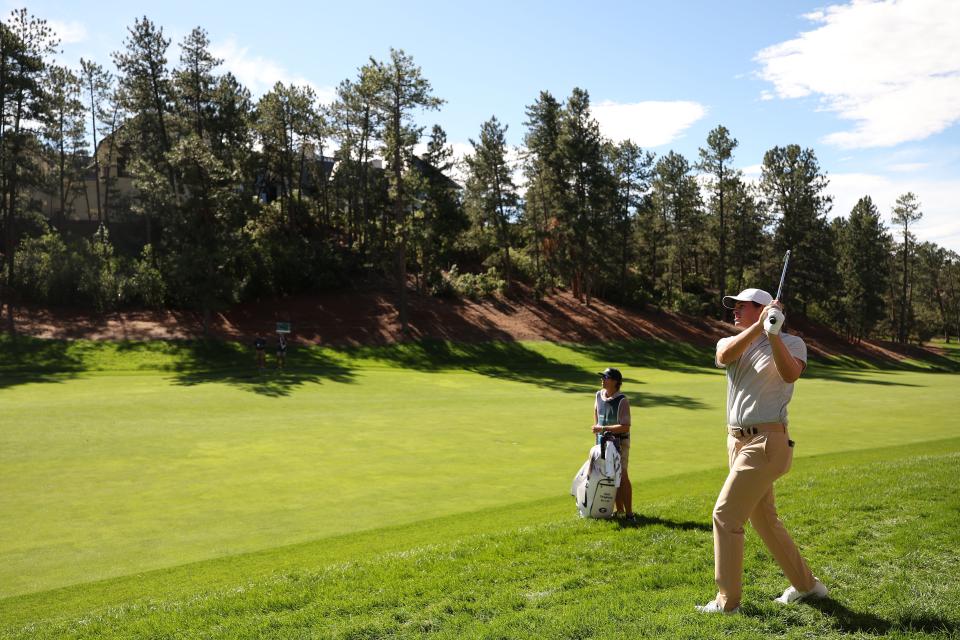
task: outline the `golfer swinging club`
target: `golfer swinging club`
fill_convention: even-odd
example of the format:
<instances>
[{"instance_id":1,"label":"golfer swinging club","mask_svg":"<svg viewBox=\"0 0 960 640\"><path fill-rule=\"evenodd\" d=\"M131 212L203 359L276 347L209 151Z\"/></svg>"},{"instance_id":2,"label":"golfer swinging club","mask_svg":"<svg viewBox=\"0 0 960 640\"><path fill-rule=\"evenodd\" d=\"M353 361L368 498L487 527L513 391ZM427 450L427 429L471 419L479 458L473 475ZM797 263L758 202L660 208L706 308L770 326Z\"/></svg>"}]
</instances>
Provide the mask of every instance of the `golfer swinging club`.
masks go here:
<instances>
[{"instance_id":1,"label":"golfer swinging club","mask_svg":"<svg viewBox=\"0 0 960 640\"><path fill-rule=\"evenodd\" d=\"M776 560L791 584L776 601L788 604L807 598L824 598L829 591L812 573L777 515L774 498L773 482L788 471L792 462L794 444L787 432L787 406L792 396L794 383L806 368L807 351L805 343L797 336L780 333L784 320L783 305L766 291L750 288L723 299L724 306L733 309L735 326L741 331L736 335L721 339L717 344L716 365L726 368L728 385L727 404L727 444L730 471L713 510L715 573L718 592L714 600L696 607L702 613L737 613L741 602L744 542L744 524L748 519Z\"/></svg>"}]
</instances>

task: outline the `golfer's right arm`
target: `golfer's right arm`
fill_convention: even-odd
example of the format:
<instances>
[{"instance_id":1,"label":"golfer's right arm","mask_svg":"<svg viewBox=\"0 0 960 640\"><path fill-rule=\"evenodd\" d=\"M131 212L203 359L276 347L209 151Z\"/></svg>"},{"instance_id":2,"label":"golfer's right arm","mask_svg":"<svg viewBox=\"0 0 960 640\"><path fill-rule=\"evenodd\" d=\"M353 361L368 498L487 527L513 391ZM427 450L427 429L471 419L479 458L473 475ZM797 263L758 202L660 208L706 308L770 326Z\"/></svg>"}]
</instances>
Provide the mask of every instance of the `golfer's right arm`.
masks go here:
<instances>
[{"instance_id":1,"label":"golfer's right arm","mask_svg":"<svg viewBox=\"0 0 960 640\"><path fill-rule=\"evenodd\" d=\"M742 356L753 340L757 338L763 331L763 321L766 315L765 310L758 321L732 338L718 345L716 356L717 363L724 366L728 365L736 361Z\"/></svg>"}]
</instances>

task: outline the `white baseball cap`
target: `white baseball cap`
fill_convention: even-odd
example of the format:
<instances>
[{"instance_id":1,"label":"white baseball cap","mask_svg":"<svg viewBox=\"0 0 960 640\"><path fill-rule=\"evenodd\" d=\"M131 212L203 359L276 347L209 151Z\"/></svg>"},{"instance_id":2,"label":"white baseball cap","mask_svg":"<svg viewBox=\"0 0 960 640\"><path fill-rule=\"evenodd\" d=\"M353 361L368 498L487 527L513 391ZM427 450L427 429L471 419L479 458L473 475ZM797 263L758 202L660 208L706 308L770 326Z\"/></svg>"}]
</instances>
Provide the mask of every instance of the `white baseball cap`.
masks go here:
<instances>
[{"instance_id":1,"label":"white baseball cap","mask_svg":"<svg viewBox=\"0 0 960 640\"><path fill-rule=\"evenodd\" d=\"M722 301L725 308L733 309L737 301L750 302L754 302L764 306L769 305L773 299L770 293L761 289L751 288L742 290L737 296L725 296Z\"/></svg>"}]
</instances>

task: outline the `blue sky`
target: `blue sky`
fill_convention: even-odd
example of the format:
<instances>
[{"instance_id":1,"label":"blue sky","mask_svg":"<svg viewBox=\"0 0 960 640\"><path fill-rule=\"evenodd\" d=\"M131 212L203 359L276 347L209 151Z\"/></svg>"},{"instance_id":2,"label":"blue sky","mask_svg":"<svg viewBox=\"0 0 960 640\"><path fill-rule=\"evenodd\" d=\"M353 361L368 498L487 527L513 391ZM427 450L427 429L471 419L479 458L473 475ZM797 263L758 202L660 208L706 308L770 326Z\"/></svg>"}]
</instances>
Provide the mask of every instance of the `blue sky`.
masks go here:
<instances>
[{"instance_id":1,"label":"blue sky","mask_svg":"<svg viewBox=\"0 0 960 640\"><path fill-rule=\"evenodd\" d=\"M311 85L328 100L339 81L352 77L369 56L385 59L391 46L411 54L446 105L422 118L423 124L441 123L458 153L465 153L483 121L494 115L509 126L510 143L522 143L524 110L545 89L563 100L577 85L589 91L601 129L614 140L628 137L659 155L673 149L694 162L709 130L722 123L741 142L734 160L750 179L758 177L764 151L775 145L797 144L814 149L831 182L829 192L836 198L832 215L846 215L860 195L871 195L887 221L897 195L913 190L921 201L924 218L916 227L917 236L960 252L960 23L960 1L921 0L834 2L590 2L378 2L257 3L206 1L88 3L39 0L27 5L30 12L51 22L62 36L62 62L76 66L82 56L112 67L109 52L120 49L128 26L146 14L172 38L171 62L180 55L175 45L196 25L205 28L223 64L258 96L278 80Z\"/></svg>"}]
</instances>

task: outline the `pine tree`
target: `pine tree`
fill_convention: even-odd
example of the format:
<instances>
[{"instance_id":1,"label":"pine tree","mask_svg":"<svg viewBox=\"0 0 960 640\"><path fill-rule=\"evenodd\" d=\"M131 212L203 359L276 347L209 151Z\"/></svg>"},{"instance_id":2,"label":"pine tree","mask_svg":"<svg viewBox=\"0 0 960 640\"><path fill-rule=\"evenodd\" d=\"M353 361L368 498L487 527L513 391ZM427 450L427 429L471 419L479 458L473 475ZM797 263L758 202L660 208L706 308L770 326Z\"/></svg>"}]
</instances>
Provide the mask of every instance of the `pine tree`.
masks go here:
<instances>
[{"instance_id":1,"label":"pine tree","mask_svg":"<svg viewBox=\"0 0 960 640\"><path fill-rule=\"evenodd\" d=\"M910 230L910 226L921 219L923 214L920 210L920 203L911 191L898 197L892 213L892 220L894 224L900 226L903 240L900 249L902 261L901 280L902 286L899 301L899 316L897 320L897 339L902 345L908 341L910 329L910 319L909 314L911 306L910 286L910 263L912 256L910 242L913 236Z\"/></svg>"},{"instance_id":2,"label":"pine tree","mask_svg":"<svg viewBox=\"0 0 960 640\"><path fill-rule=\"evenodd\" d=\"M21 195L25 189L38 183L41 175L36 163L40 155L37 132L32 124L43 120L47 113L43 83L44 72L58 42L45 21L29 15L25 8L12 12L7 20L0 24L0 219L3 225L3 243L6 277L0 301L5 301L7 308L7 331L12 334L15 330L14 311L16 302L15 279L15 255L18 243L17 225L25 207Z\"/></svg>"},{"instance_id":3,"label":"pine tree","mask_svg":"<svg viewBox=\"0 0 960 640\"><path fill-rule=\"evenodd\" d=\"M890 259L892 241L871 198L867 196L860 199L851 211L848 219L839 225L838 242L839 272L841 285L839 289L842 314L841 324L848 336L859 341L871 335L879 321L884 317L885 294L889 286L889 270L887 266Z\"/></svg>"},{"instance_id":4,"label":"pine tree","mask_svg":"<svg viewBox=\"0 0 960 640\"><path fill-rule=\"evenodd\" d=\"M543 293L549 283L562 274L567 261L566 250L561 223L562 212L566 206L566 169L560 147L563 107L549 92L542 91L535 103L526 108L527 120L525 124L527 131L525 137L524 172L527 182L525 205L522 209L523 222L529 233L530 250L533 255L536 277L535 290L539 295Z\"/></svg>"},{"instance_id":5,"label":"pine tree","mask_svg":"<svg viewBox=\"0 0 960 640\"><path fill-rule=\"evenodd\" d=\"M407 334L408 326L407 293L407 248L409 229L408 219L411 197L404 179L406 170L422 131L413 121L414 114L421 109L438 109L444 101L432 95L432 87L412 58L403 51L391 49L389 62L382 63L371 60L378 78L375 84L379 90L374 99L374 104L384 123L384 143L383 152L387 163L395 233L394 240L396 275L399 303L399 318L402 332Z\"/></svg>"},{"instance_id":6,"label":"pine tree","mask_svg":"<svg viewBox=\"0 0 960 640\"><path fill-rule=\"evenodd\" d=\"M831 283L836 281L836 263L832 237L826 217L831 207L831 198L824 192L829 182L822 172L812 149L801 149L797 144L784 147L775 147L765 153L760 184L768 211L775 217L776 225L774 235L775 261L779 261L787 250L791 250L789 290L799 306L802 313L806 313L810 304L829 297Z\"/></svg>"},{"instance_id":7,"label":"pine tree","mask_svg":"<svg viewBox=\"0 0 960 640\"><path fill-rule=\"evenodd\" d=\"M733 152L738 145L738 141L730 136L729 130L721 125L712 130L707 136L707 148L699 148L700 160L695 167L709 176L707 188L710 193L709 208L711 215L716 219L718 250L717 272L715 278L720 300L726 295L727 265L727 250L729 231L730 208L733 192L736 188L735 182L740 179L740 171L733 169Z\"/></svg>"},{"instance_id":8,"label":"pine tree","mask_svg":"<svg viewBox=\"0 0 960 640\"><path fill-rule=\"evenodd\" d=\"M634 257L634 238L637 224L646 210L650 209L650 193L655 155L649 151L645 152L637 145L628 139L618 144L607 144L607 153L610 159L611 170L616 182L616 205L614 209L615 227L620 244L619 251L619 272L618 290L621 301L625 301L627 294L627 274Z\"/></svg>"},{"instance_id":9,"label":"pine tree","mask_svg":"<svg viewBox=\"0 0 960 640\"><path fill-rule=\"evenodd\" d=\"M466 158L468 176L466 181L465 204L467 212L473 222L476 234L481 238L480 245L486 249L501 252L500 268L509 288L512 280L512 264L510 252L512 247L512 227L518 203L518 196L512 177L512 168L507 159L506 126L500 124L495 116L482 124L478 142L470 139L474 152Z\"/></svg>"},{"instance_id":10,"label":"pine tree","mask_svg":"<svg viewBox=\"0 0 960 640\"><path fill-rule=\"evenodd\" d=\"M85 110L80 98L80 79L68 68L51 64L46 73L47 112L42 133L47 145L47 155L53 167L50 177L51 191L57 195L54 220L61 229L78 194L86 194L83 181L84 167L87 156L87 148L85 134Z\"/></svg>"},{"instance_id":11,"label":"pine tree","mask_svg":"<svg viewBox=\"0 0 960 640\"><path fill-rule=\"evenodd\" d=\"M662 241L663 271L655 275L660 282L661 293L667 304L686 311L693 311L685 306L686 294L698 283L702 263L704 234L704 221L699 187L692 173L690 164L681 154L671 151L657 161L652 187L653 206L657 214Z\"/></svg>"},{"instance_id":12,"label":"pine tree","mask_svg":"<svg viewBox=\"0 0 960 640\"><path fill-rule=\"evenodd\" d=\"M570 270L569 277L574 295L589 305L594 288L600 277L601 263L606 261L609 251L608 243L609 217L616 187L604 157L604 141L597 122L591 115L589 94L584 89L574 88L562 113L558 147L566 172L567 183L566 194L562 199L561 216L562 239L566 242Z\"/></svg>"}]
</instances>

